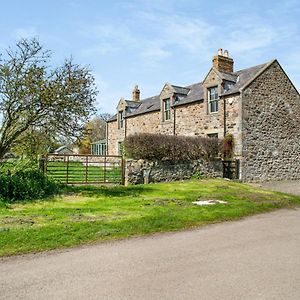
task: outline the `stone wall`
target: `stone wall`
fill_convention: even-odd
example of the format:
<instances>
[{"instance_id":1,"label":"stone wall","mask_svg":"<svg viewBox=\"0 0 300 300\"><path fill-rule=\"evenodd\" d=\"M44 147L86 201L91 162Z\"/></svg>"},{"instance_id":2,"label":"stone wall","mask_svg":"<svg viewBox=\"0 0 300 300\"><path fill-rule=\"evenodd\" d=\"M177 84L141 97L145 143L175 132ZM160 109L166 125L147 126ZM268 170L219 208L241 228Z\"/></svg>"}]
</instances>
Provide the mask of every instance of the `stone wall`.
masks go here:
<instances>
[{"instance_id":1,"label":"stone wall","mask_svg":"<svg viewBox=\"0 0 300 300\"><path fill-rule=\"evenodd\" d=\"M162 122L161 119L161 114L160 110L155 112L149 113L135 116L133 117L127 118L127 122L126 133L127 136L132 135L138 133L169 134L169 135L173 134L173 120L168 121L166 122Z\"/></svg>"},{"instance_id":2,"label":"stone wall","mask_svg":"<svg viewBox=\"0 0 300 300\"><path fill-rule=\"evenodd\" d=\"M271 66L267 69L244 90L242 98L243 108L243 157L241 164L242 179L246 181L257 181L291 179L300 179L300 96L276 60Z\"/></svg>"},{"instance_id":3,"label":"stone wall","mask_svg":"<svg viewBox=\"0 0 300 300\"><path fill-rule=\"evenodd\" d=\"M173 181L184 180L192 178L195 174L199 176L215 178L218 177L222 177L222 162L218 160L209 162L202 160L189 161L181 162L159 161L150 161L139 159L141 160L127 160L125 166L125 184L140 184L144 183L144 175L149 174L149 183L152 182Z\"/></svg>"}]
</instances>

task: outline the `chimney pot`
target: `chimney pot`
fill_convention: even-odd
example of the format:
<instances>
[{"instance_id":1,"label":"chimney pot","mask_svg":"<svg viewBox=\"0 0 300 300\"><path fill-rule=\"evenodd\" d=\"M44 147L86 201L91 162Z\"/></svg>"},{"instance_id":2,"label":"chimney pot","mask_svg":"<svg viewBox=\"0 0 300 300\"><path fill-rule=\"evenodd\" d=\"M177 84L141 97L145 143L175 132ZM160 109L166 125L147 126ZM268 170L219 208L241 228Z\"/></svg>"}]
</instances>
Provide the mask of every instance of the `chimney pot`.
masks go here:
<instances>
[{"instance_id":1,"label":"chimney pot","mask_svg":"<svg viewBox=\"0 0 300 300\"><path fill-rule=\"evenodd\" d=\"M223 54L223 50L224 49L220 48L218 50L218 55L222 56Z\"/></svg>"},{"instance_id":2,"label":"chimney pot","mask_svg":"<svg viewBox=\"0 0 300 300\"><path fill-rule=\"evenodd\" d=\"M137 84L136 86L135 84L135 86L132 92L132 100L137 102L140 101L140 91Z\"/></svg>"},{"instance_id":3,"label":"chimney pot","mask_svg":"<svg viewBox=\"0 0 300 300\"><path fill-rule=\"evenodd\" d=\"M221 47L218 51L218 55L215 55L213 58L213 67L217 69L219 71L229 73L233 73L233 67L234 63L233 59L229 57L229 53L228 50L225 50L223 55Z\"/></svg>"}]
</instances>

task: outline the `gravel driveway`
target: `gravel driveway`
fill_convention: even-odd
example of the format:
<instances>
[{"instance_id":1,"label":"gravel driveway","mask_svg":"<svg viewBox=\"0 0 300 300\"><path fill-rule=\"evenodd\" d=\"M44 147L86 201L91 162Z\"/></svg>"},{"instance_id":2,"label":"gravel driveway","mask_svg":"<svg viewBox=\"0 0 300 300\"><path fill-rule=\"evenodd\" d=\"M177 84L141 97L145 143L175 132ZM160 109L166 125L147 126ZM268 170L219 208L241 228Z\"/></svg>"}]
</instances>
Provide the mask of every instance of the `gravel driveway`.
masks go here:
<instances>
[{"instance_id":1,"label":"gravel driveway","mask_svg":"<svg viewBox=\"0 0 300 300\"><path fill-rule=\"evenodd\" d=\"M258 186L267 189L268 189L281 192L286 193L297 195L299 195L300 197L300 180L292 180L288 181L272 181L263 183L255 184L253 185Z\"/></svg>"}]
</instances>

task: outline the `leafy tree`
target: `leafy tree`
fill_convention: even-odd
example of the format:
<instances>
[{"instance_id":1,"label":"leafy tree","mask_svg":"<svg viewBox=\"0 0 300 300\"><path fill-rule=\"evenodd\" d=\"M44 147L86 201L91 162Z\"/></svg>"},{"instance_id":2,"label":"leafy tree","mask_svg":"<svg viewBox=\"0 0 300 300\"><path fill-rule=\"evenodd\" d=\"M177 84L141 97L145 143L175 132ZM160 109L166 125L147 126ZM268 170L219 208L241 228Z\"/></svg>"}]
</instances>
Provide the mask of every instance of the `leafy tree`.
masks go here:
<instances>
[{"instance_id":1,"label":"leafy tree","mask_svg":"<svg viewBox=\"0 0 300 300\"><path fill-rule=\"evenodd\" d=\"M87 121L95 110L94 105L97 93L93 77L89 68L80 66L72 61L72 59L65 60L61 67L50 68L51 53L44 49L37 39L23 39L16 44L15 49L9 48L4 55L1 56L0 65L0 158L16 144L20 138L33 128L38 129L42 129L47 132L52 136L57 135L71 137L75 138L81 136Z\"/></svg>"},{"instance_id":2,"label":"leafy tree","mask_svg":"<svg viewBox=\"0 0 300 300\"><path fill-rule=\"evenodd\" d=\"M50 152L62 145L59 141L48 132L42 128L33 128L31 127L22 134L19 137L16 141L15 145L12 149L12 152L20 156L24 155L32 159L37 159L39 155L45 155Z\"/></svg>"},{"instance_id":3,"label":"leafy tree","mask_svg":"<svg viewBox=\"0 0 300 300\"><path fill-rule=\"evenodd\" d=\"M106 121L112 116L108 113L103 113L94 117L86 123L85 128L85 132L82 139L81 138L79 145L81 155L82 154L87 154L91 152L91 143L96 142L106 137Z\"/></svg>"}]
</instances>

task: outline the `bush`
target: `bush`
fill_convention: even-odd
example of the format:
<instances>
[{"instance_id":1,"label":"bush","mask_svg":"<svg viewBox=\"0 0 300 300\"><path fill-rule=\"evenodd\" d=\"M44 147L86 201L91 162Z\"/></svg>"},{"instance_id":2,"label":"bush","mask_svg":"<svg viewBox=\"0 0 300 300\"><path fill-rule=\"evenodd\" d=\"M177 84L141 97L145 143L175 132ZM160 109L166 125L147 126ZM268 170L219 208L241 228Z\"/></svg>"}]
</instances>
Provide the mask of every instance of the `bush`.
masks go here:
<instances>
[{"instance_id":1,"label":"bush","mask_svg":"<svg viewBox=\"0 0 300 300\"><path fill-rule=\"evenodd\" d=\"M221 150L222 155L224 159L232 159L234 152L234 138L232 134L227 134L223 140L222 144L221 145L222 149Z\"/></svg>"},{"instance_id":2,"label":"bush","mask_svg":"<svg viewBox=\"0 0 300 300\"><path fill-rule=\"evenodd\" d=\"M55 194L59 192L59 184L50 179L35 167L31 167L28 165L22 169L16 168L7 169L7 165L5 171L2 169L0 172L0 199L2 199L2 202L11 202L28 200L45 198L46 197Z\"/></svg>"},{"instance_id":3,"label":"bush","mask_svg":"<svg viewBox=\"0 0 300 300\"><path fill-rule=\"evenodd\" d=\"M178 161L183 160L193 160L202 158L208 160L215 158L218 154L218 139L213 138L193 137L180 136L156 134L140 134L128 136L125 140L124 144L126 156L135 159L164 160Z\"/></svg>"}]
</instances>

